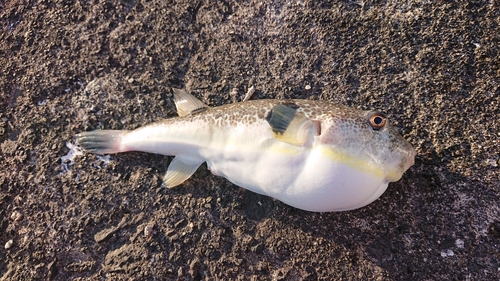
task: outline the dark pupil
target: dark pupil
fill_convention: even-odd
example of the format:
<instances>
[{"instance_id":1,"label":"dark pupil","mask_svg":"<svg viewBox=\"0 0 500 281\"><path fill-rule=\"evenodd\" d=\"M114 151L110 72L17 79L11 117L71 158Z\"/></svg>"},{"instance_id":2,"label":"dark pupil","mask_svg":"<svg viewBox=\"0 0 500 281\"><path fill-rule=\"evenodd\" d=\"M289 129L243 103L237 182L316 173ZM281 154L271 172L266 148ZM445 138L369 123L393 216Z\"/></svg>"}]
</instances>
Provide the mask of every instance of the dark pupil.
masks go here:
<instances>
[{"instance_id":1,"label":"dark pupil","mask_svg":"<svg viewBox=\"0 0 500 281\"><path fill-rule=\"evenodd\" d=\"M380 125L383 121L384 120L380 117L376 117L373 119L375 124L378 125Z\"/></svg>"}]
</instances>

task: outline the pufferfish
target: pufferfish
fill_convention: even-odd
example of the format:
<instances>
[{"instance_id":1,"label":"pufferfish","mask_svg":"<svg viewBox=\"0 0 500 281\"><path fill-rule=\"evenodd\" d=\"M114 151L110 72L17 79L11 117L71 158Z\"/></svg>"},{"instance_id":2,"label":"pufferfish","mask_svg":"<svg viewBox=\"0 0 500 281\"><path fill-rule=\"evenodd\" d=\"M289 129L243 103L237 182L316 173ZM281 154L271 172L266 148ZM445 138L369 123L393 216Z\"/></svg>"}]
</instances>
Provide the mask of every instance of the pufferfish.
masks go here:
<instances>
[{"instance_id":1,"label":"pufferfish","mask_svg":"<svg viewBox=\"0 0 500 281\"><path fill-rule=\"evenodd\" d=\"M107 154L131 151L139 151L174 156L163 179L163 184L170 188L178 186L191 177L200 165L206 162L209 170L215 175L224 177L236 185L257 193L269 196L298 209L316 212L344 211L360 208L379 198L386 190L389 182L398 181L406 170L414 164L415 149L389 123L387 116L377 111L365 111L334 104L328 101L306 100L251 100L211 108L184 90L173 89L176 108L179 116L150 124L133 130L98 130L76 134L77 141L88 153Z\"/></svg>"}]
</instances>

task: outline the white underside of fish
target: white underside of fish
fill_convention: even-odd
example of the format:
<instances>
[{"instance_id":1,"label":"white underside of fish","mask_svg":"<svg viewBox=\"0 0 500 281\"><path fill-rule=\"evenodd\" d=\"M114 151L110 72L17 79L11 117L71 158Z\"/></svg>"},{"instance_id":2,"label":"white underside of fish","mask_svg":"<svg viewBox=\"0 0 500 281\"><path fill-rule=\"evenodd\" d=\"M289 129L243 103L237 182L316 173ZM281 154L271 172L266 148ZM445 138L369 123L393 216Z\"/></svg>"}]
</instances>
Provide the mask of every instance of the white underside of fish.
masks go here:
<instances>
[{"instance_id":1,"label":"white underside of fish","mask_svg":"<svg viewBox=\"0 0 500 281\"><path fill-rule=\"evenodd\" d=\"M364 172L331 158L325 151L329 149L321 145L306 147L295 146L275 139L265 123L246 126L227 127L220 131L213 129L208 132L199 132L203 130L187 130L181 123L173 123L169 126L161 123L156 126L147 126L124 134L120 144L119 151L141 151L166 155L177 155L176 160L192 165L195 169L205 161L212 174L224 177L235 184L251 191L276 198L289 205L303 210L319 212L349 210L354 206L361 207L370 203L376 199L386 190L388 183L382 176ZM191 123L188 126L205 127L201 124Z\"/></svg>"}]
</instances>

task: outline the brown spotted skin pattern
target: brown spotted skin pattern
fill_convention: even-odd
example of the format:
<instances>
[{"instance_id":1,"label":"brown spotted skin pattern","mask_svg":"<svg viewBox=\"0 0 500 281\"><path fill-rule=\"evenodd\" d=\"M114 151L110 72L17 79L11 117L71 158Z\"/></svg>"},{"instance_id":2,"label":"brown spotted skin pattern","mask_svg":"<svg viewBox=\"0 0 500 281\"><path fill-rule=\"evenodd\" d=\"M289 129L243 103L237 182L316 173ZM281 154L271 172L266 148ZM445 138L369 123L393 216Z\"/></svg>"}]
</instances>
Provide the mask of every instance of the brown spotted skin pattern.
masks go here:
<instances>
[{"instance_id":1,"label":"brown spotted skin pattern","mask_svg":"<svg viewBox=\"0 0 500 281\"><path fill-rule=\"evenodd\" d=\"M337 116L343 116L346 118L355 118L361 111L347 107L335 105L324 101L304 100L254 100L238 103L230 104L208 109L199 113L183 117L187 119L202 119L210 125L215 126L234 126L242 123L247 125L264 119L275 105L280 104L286 105L297 110L297 112L304 114L308 118L315 120L321 120L325 121L332 120ZM168 119L173 121L175 119Z\"/></svg>"}]
</instances>

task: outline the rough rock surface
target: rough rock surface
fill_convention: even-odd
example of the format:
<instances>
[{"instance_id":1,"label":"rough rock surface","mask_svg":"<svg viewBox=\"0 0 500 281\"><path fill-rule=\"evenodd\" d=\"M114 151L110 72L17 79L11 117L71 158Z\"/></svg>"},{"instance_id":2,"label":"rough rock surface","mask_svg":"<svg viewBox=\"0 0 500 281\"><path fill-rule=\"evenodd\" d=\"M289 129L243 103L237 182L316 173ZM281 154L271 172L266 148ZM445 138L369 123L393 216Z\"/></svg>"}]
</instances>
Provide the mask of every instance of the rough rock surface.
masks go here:
<instances>
[{"instance_id":1,"label":"rough rock surface","mask_svg":"<svg viewBox=\"0 0 500 281\"><path fill-rule=\"evenodd\" d=\"M239 1L87 0L8 0L0 2L0 237L0 275L3 280L429 280L498 280L500 275L500 121L500 9L498 1L284 1L258 0ZM98 128L130 129L176 115L169 87L184 87L209 105L216 106L239 100L252 84L256 89L255 98L299 98L322 99L351 106L386 111L419 153L414 166L378 200L363 209L338 213L311 213L295 209L269 198L248 192L214 176L203 167L186 183L172 190L160 189L161 179L172 157L135 152L108 156L79 154L73 143L75 133ZM240 91L236 98L230 94L235 86Z\"/></svg>"}]
</instances>

